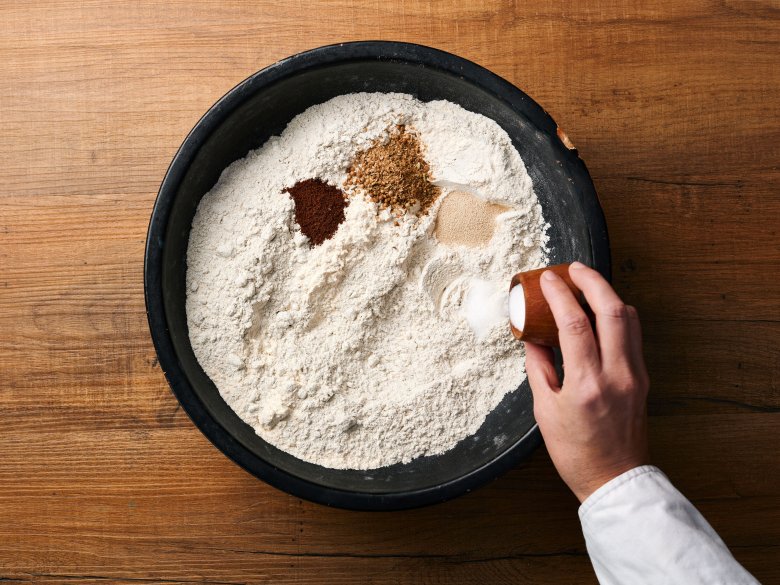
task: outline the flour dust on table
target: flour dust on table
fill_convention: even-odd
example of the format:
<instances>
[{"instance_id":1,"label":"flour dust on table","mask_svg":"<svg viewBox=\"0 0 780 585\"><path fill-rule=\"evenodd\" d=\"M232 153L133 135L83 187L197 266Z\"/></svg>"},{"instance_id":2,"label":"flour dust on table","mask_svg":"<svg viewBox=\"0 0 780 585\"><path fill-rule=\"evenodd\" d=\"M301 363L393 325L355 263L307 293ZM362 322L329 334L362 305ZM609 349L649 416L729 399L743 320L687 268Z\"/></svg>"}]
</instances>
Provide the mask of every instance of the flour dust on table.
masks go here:
<instances>
[{"instance_id":1,"label":"flour dust on table","mask_svg":"<svg viewBox=\"0 0 780 585\"><path fill-rule=\"evenodd\" d=\"M282 134L228 167L201 201L194 217L187 255L187 313L190 339L197 359L230 407L263 439L298 458L330 468L371 469L445 452L478 430L491 410L525 379L523 348L508 332L505 302L509 279L516 272L543 266L547 260L547 226L524 164L507 134L492 120L445 101L421 102L405 94L347 94L310 108L291 121ZM475 311L473 298L499 298L499 310Z\"/></svg>"}]
</instances>

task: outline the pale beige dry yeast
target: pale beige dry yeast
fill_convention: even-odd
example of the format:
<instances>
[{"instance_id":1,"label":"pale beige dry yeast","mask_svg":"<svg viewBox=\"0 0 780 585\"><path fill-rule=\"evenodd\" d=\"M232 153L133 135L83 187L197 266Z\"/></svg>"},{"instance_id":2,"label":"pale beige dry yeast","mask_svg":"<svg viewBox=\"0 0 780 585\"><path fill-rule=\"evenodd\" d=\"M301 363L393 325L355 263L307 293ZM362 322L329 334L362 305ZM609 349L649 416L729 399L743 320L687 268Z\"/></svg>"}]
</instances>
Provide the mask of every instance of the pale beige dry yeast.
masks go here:
<instances>
[{"instance_id":1,"label":"pale beige dry yeast","mask_svg":"<svg viewBox=\"0 0 780 585\"><path fill-rule=\"evenodd\" d=\"M434 235L439 242L449 245L461 245L471 247L479 247L486 246L490 241L496 228L496 217L502 213L511 210L507 206L491 203L467 191L454 191L446 195L439 208L434 229Z\"/></svg>"}]
</instances>

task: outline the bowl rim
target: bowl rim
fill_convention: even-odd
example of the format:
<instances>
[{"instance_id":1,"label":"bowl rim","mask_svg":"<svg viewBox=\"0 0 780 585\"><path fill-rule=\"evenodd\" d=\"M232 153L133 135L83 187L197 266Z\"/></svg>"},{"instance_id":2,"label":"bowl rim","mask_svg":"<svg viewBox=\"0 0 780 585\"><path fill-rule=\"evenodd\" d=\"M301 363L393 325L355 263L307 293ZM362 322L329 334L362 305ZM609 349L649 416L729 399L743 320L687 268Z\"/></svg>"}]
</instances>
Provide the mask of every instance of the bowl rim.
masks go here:
<instances>
[{"instance_id":1,"label":"bowl rim","mask_svg":"<svg viewBox=\"0 0 780 585\"><path fill-rule=\"evenodd\" d=\"M303 479L272 465L244 446L213 418L192 387L175 351L168 327L163 299L162 272L165 235L179 185L203 143L239 105L263 88L293 74L338 63L371 60L397 62L437 69L456 75L490 93L516 111L520 111L538 128L557 140L562 161L578 180L584 212L588 223L594 267L609 279L611 270L610 250L605 219L591 178L584 163L547 112L519 88L483 67L456 55L424 45L391 41L357 41L322 46L284 58L246 78L220 98L200 119L188 134L172 159L160 187L149 222L144 259L144 293L149 327L160 365L172 391L191 420L213 445L245 470L274 487L296 497L326 505L355 510L393 510L413 508L445 501L466 493L495 479L529 456L542 442L541 434L536 424L522 437L491 461L456 479L417 490L383 493L373 493L336 489Z\"/></svg>"}]
</instances>

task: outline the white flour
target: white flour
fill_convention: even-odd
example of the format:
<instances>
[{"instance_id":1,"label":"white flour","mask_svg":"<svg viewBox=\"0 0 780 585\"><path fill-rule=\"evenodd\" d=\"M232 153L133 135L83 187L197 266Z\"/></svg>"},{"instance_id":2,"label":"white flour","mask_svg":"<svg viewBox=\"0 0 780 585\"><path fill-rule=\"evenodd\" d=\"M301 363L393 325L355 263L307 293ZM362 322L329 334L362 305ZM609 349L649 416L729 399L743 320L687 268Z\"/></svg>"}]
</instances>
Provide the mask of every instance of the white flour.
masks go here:
<instances>
[{"instance_id":1,"label":"white flour","mask_svg":"<svg viewBox=\"0 0 780 585\"><path fill-rule=\"evenodd\" d=\"M294 119L282 134L230 166L200 204L193 222L187 258L187 316L194 353L229 405L269 443L304 460L333 468L371 469L443 452L477 431L489 412L525 379L520 343L513 340L504 321L475 336L461 306L473 276L505 291L512 273L546 263L546 227L527 170L506 133L495 122L445 101L423 103L403 94L350 94L313 107ZM435 181L443 186L444 197L450 188L466 188L487 199L513 208L498 217L496 233L486 249L444 247L430 235L441 198L422 219L407 215L397 223L359 193L352 193L345 220L331 239L312 248L295 223L293 201L283 190L302 180L316 177L342 188L352 158L399 123L418 131Z\"/></svg>"}]
</instances>

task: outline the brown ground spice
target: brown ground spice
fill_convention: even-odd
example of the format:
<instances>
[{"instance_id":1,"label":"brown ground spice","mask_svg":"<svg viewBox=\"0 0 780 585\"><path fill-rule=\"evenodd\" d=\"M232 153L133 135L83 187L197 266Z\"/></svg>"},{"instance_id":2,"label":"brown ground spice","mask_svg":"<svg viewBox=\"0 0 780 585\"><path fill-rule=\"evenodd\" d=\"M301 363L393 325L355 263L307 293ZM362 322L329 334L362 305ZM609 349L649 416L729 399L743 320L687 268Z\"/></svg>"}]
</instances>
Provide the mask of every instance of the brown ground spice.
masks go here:
<instances>
[{"instance_id":1,"label":"brown ground spice","mask_svg":"<svg viewBox=\"0 0 780 585\"><path fill-rule=\"evenodd\" d=\"M349 169L345 185L362 188L372 200L376 202L383 208L390 208L401 213L413 209L419 215L423 215L440 194L440 188L431 183L430 168L423 155L420 139L413 133L407 131L405 126L399 124L386 140L378 140L372 146L358 154Z\"/></svg>"},{"instance_id":2,"label":"brown ground spice","mask_svg":"<svg viewBox=\"0 0 780 585\"><path fill-rule=\"evenodd\" d=\"M339 225L345 220L345 209L347 202L344 194L341 190L318 179L306 179L285 190L293 199L295 206L295 218L301 229L302 233L308 237L315 247L334 235Z\"/></svg>"}]
</instances>

